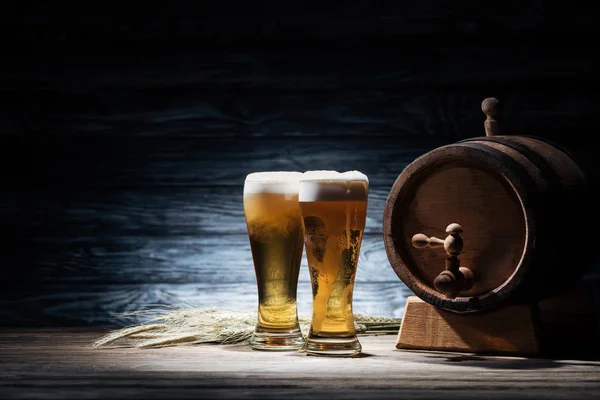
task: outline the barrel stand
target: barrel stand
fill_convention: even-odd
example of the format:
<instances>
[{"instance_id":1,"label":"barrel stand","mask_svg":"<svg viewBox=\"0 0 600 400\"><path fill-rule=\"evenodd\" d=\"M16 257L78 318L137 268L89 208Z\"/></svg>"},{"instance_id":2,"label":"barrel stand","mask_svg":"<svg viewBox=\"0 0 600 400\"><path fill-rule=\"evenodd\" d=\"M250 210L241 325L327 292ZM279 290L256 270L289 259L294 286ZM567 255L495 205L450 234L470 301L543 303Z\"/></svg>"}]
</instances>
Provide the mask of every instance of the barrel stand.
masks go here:
<instances>
[{"instance_id":1,"label":"barrel stand","mask_svg":"<svg viewBox=\"0 0 600 400\"><path fill-rule=\"evenodd\" d=\"M407 297L404 315L397 337L396 349L446 351L528 357L591 359L600 359L600 333L597 313L594 309L587 293L584 289L578 288L557 296L532 304L515 304L503 306L496 310L481 314L472 314L464 315L440 309L425 302L417 296Z\"/></svg>"}]
</instances>

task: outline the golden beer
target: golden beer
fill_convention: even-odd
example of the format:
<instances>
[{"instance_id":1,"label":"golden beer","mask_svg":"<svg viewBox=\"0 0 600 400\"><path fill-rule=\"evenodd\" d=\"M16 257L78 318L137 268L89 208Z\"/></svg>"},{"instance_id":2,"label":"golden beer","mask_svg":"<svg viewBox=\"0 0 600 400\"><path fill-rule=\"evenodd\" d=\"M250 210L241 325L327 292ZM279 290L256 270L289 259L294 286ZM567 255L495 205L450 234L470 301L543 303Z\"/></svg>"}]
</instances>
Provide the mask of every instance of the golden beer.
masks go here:
<instances>
[{"instance_id":1,"label":"golden beer","mask_svg":"<svg viewBox=\"0 0 600 400\"><path fill-rule=\"evenodd\" d=\"M251 341L251 346L256 349L269 350L289 350L302 348L304 341L298 321L296 300L298 279L304 243L300 210L298 200L298 184L299 172L267 172L248 174L244 186L244 209L258 289L258 320Z\"/></svg>"},{"instance_id":2,"label":"golden beer","mask_svg":"<svg viewBox=\"0 0 600 400\"><path fill-rule=\"evenodd\" d=\"M365 175L357 171L342 173L331 171L308 171L300 180L299 197L304 226L304 238L313 294L313 311L310 330L304 350L309 354L351 356L361 352L361 346L355 333L352 304L354 284L363 232L365 227L367 207L368 180Z\"/></svg>"}]
</instances>

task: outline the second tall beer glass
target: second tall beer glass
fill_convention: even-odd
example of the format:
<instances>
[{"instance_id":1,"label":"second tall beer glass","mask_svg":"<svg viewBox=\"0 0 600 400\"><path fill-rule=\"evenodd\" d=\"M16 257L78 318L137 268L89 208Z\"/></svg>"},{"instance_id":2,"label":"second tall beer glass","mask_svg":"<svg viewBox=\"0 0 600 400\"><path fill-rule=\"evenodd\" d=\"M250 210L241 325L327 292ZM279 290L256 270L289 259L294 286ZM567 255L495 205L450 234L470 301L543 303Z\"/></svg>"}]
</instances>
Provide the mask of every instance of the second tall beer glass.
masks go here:
<instances>
[{"instance_id":1,"label":"second tall beer glass","mask_svg":"<svg viewBox=\"0 0 600 400\"><path fill-rule=\"evenodd\" d=\"M355 333L352 304L354 283L362 238L366 220L368 188L368 177L357 171L350 171L342 173L334 171L308 171L303 174L299 187L299 198L304 224L304 238L313 294L313 311L310 331L304 349L309 354L319 355L352 356L361 353L361 346Z\"/></svg>"},{"instance_id":2,"label":"second tall beer glass","mask_svg":"<svg viewBox=\"0 0 600 400\"><path fill-rule=\"evenodd\" d=\"M302 222L298 200L298 180L301 172L256 172L248 175L245 180L243 201L245 216L258 288L258 319L253 336L250 341L252 348L263 350L291 350L303 348L304 340L299 325L296 300L298 279L304 243L303 239Z\"/></svg>"}]
</instances>

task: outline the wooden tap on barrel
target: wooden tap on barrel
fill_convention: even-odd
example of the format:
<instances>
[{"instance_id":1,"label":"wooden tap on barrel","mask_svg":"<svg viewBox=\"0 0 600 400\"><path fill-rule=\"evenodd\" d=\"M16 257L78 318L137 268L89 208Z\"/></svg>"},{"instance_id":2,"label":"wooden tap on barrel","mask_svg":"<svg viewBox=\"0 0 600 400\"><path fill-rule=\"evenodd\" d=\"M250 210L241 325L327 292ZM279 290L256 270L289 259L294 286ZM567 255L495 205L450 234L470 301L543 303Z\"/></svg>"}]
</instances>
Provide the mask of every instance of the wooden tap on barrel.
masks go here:
<instances>
[{"instance_id":1,"label":"wooden tap on barrel","mask_svg":"<svg viewBox=\"0 0 600 400\"><path fill-rule=\"evenodd\" d=\"M486 135L439 147L417 158L402 171L394 183L387 198L383 221L384 238L387 256L396 274L415 295L408 299L403 323L399 334L399 347L498 352L512 354L538 354L540 350L540 312L543 303L579 289L579 280L588 267L599 259L596 252L581 250L581 238L593 236L593 222L598 220L591 202L588 175L575 155L556 144L539 137L501 134L499 125L500 103L495 97L482 101L482 110L486 116L484 127ZM412 329L412 337L430 338L417 346L406 341ZM445 227L448 236L443 240L431 235ZM429 331L424 331L422 320L428 314ZM571 311L581 306L565 300L562 304L571 304ZM597 318L597 311L590 309L590 321ZM567 311L563 319L570 320L575 313ZM419 308L420 317L410 310ZM431 321L440 321L435 330ZM442 339L444 332L451 339ZM443 247L446 253L435 249Z\"/></svg>"},{"instance_id":2,"label":"wooden tap on barrel","mask_svg":"<svg viewBox=\"0 0 600 400\"><path fill-rule=\"evenodd\" d=\"M474 279L472 271L468 268L460 266L460 261L458 257L463 248L463 241L460 235L463 231L461 226L456 223L452 223L445 229L449 235L443 240L433 237L428 237L421 233L415 234L412 239L413 246L417 248L422 248L426 247L433 248L443 247L448 256L445 265L445 270L440 273L434 280L434 287L439 291L443 293L449 298L454 298L462 291L467 291L472 287Z\"/></svg>"}]
</instances>

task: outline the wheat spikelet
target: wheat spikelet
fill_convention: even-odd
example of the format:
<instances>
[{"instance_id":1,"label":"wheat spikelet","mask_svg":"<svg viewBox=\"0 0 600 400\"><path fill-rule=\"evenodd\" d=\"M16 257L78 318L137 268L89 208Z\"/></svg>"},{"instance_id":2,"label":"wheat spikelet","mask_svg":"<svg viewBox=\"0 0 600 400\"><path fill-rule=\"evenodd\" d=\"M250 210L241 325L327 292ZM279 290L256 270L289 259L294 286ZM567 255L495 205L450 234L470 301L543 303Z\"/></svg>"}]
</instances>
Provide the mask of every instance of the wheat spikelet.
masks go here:
<instances>
[{"instance_id":1,"label":"wheat spikelet","mask_svg":"<svg viewBox=\"0 0 600 400\"><path fill-rule=\"evenodd\" d=\"M160 329L162 330L167 329L167 326L162 324L154 324L152 325L142 325L123 329L112 332L104 336L96 341L92 343L93 347L100 348L98 347L103 347L118 340L126 337L135 336L142 333L146 332Z\"/></svg>"},{"instance_id":2,"label":"wheat spikelet","mask_svg":"<svg viewBox=\"0 0 600 400\"><path fill-rule=\"evenodd\" d=\"M202 340L202 334L186 333L181 334L168 334L161 338L146 340L135 343L135 347L142 348L164 347L182 344L190 344Z\"/></svg>"}]
</instances>

